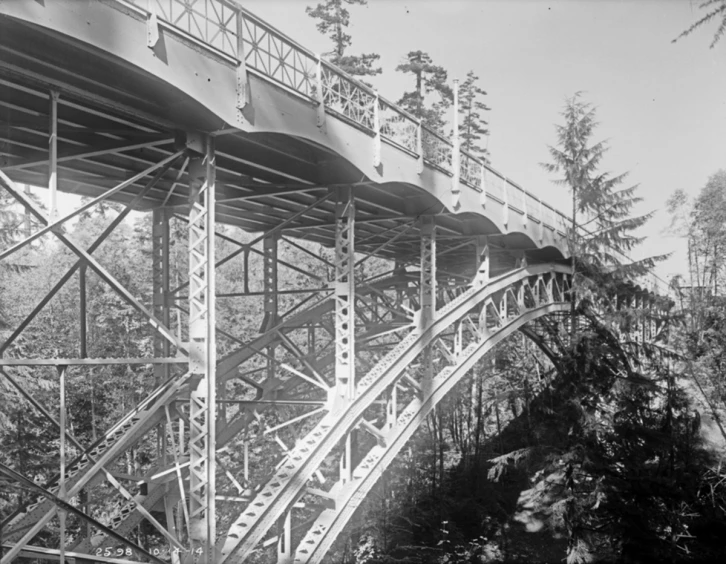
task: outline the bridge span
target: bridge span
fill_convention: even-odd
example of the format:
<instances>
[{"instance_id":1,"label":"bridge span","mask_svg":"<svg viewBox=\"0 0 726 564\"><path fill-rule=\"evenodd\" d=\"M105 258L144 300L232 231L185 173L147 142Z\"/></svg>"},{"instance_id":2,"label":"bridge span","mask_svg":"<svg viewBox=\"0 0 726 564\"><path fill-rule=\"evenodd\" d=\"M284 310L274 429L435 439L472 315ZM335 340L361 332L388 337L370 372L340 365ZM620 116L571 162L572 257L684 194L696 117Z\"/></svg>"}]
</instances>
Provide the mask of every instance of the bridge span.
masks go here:
<instances>
[{"instance_id":1,"label":"bridge span","mask_svg":"<svg viewBox=\"0 0 726 564\"><path fill-rule=\"evenodd\" d=\"M569 310L570 275L565 215L437 134L367 86L342 72L229 0L0 1L0 184L36 219L36 232L0 253L4 260L42 236L54 237L77 254L77 262L0 347L2 377L60 428L60 444L76 453L60 463L59 474L41 486L5 467L1 471L39 496L3 521L4 564L20 557L100 561L240 562L270 547L280 563L320 561L382 472L438 402L498 343L526 325L539 346L548 348L548 324ZM63 285L85 269L94 272L147 320L154 334L154 356L140 359L50 358L17 350L13 343ZM158 387L91 445L80 444L67 428L62 395L58 421L12 376L17 367L55 366L61 384L72 370L92 376L94 366L117 363L149 365ZM133 294L92 254L131 211L149 212L152 229L153 300L148 304ZM245 264L237 297L261 300L254 338L242 340L216 323L216 270L234 260ZM310 254L311 242L332 249L328 278L302 292L292 311L282 312L277 269L301 267L282 261L281 248L287 244ZM104 199L123 204L123 211L89 248L75 241L63 224ZM190 266L181 285L170 278L171 220L186 219ZM135 475L119 477L118 459L143 441L157 441L155 459ZM131 533L145 520L168 545L162 550L137 545ZM61 539L56 547L34 545L34 538L58 518ZM100 515L87 500L102 491L116 499L112 515ZM369 257L389 261L389 272L365 280L362 267ZM260 460L251 449L260 436L277 446L276 460ZM61 217L59 203L68 193L89 197L77 211ZM47 206L41 206L21 188L24 184L49 188ZM220 231L218 224L234 226L254 234L242 241ZM216 240L237 245L233 254L218 258ZM654 338L660 328L643 320L640 338ZM260 272L249 269L251 253L263 256ZM80 524L66 534L68 516ZM250 280L259 280L261 291L250 291ZM223 356L218 340L227 339Z\"/></svg>"}]
</instances>

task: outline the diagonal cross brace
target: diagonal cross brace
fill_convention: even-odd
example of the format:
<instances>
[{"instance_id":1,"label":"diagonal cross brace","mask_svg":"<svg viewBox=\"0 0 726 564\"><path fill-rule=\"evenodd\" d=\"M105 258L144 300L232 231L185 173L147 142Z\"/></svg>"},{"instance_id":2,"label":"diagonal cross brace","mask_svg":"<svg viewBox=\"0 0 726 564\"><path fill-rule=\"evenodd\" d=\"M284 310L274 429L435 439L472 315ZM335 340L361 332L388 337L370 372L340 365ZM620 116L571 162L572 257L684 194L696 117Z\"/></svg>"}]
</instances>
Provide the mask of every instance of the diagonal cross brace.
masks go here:
<instances>
[{"instance_id":1,"label":"diagonal cross brace","mask_svg":"<svg viewBox=\"0 0 726 564\"><path fill-rule=\"evenodd\" d=\"M121 295L129 304L146 317L149 323L161 334L181 350L186 351L180 340L142 304L94 258L67 235L63 231L63 227L51 231L80 258L84 260L96 273L102 279ZM25 195L5 173L0 170L0 186L4 188L17 200L23 205L44 225L50 225L50 221L43 211L39 209L36 203Z\"/></svg>"},{"instance_id":2,"label":"diagonal cross brace","mask_svg":"<svg viewBox=\"0 0 726 564\"><path fill-rule=\"evenodd\" d=\"M4 371L0 370L0 373L37 409L42 413L44 417L60 430L64 432L65 437L72 443L82 452L84 452L89 462L95 463L95 459L90 454L91 448L85 449L74 436L57 421L52 416L45 408L26 391L22 387L17 381ZM141 504L137 504L137 509L168 541L181 550L187 550L148 512ZM133 495L104 467L100 468L111 485L128 501L133 502Z\"/></svg>"},{"instance_id":3,"label":"diagonal cross brace","mask_svg":"<svg viewBox=\"0 0 726 564\"><path fill-rule=\"evenodd\" d=\"M166 564L164 561L154 556L136 544L112 530L69 503L61 499L42 487L3 464L0 462L0 472L20 483L26 488L36 492L45 497L57 506L57 508L71 512L108 535L112 536L118 541L130 547L142 555L159 564ZM10 554L6 558L10 559Z\"/></svg>"},{"instance_id":4,"label":"diagonal cross brace","mask_svg":"<svg viewBox=\"0 0 726 564\"><path fill-rule=\"evenodd\" d=\"M174 162L184 151L180 151L155 164L143 171L126 180L115 187L81 206L77 209L64 217L56 220L51 223L47 222L45 227L34 233L10 248L0 253L0 259L7 257L26 245L51 231L54 231L60 228L62 224L86 211L98 203L123 190L154 171L160 168L168 169L167 165Z\"/></svg>"}]
</instances>

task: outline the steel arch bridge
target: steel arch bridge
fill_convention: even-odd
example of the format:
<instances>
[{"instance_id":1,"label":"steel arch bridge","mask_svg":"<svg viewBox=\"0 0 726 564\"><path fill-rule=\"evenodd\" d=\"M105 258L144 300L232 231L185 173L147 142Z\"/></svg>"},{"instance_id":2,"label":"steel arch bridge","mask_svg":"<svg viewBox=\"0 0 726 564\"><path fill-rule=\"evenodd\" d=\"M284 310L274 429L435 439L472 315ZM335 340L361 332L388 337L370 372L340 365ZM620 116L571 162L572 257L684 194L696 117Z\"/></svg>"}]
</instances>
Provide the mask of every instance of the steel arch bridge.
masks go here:
<instances>
[{"instance_id":1,"label":"steel arch bridge","mask_svg":"<svg viewBox=\"0 0 726 564\"><path fill-rule=\"evenodd\" d=\"M24 557L110 562L241 562L259 548L275 547L278 563L319 562L389 463L441 399L496 345L521 328L545 349L549 337L542 322L569 311L570 276L563 214L452 143L421 126L415 118L229 0L109 0L0 2L0 184L41 226L0 255L4 260L44 235L55 238L77 255L77 261L0 346L2 379L59 428L60 472L42 486L4 466L1 472L38 496L2 522L3 564ZM59 290L77 276L83 293L86 271L92 271L149 322L155 336L153 355L147 358L87 358L85 305L81 300L78 358L27 358L13 344ZM94 367L116 364L147 366L158 387L92 444L81 444L68 430L63 392L58 420L13 376L18 367L55 367L61 391L70 372L92 378ZM145 304L92 255L131 212L147 212L152 225L153 301ZM257 337L245 340L217 327L216 300L222 297L253 298L262 301ZM89 247L76 242L63 224L106 199L123 205L123 211ZM310 242L332 249L329 282L283 259L283 246L312 254ZM186 224L189 264L187 281L175 284L170 275L171 221L182 216ZM154 461L138 475L120 475L114 464L130 449L150 438L157 442ZM239 292L222 296L216 286L216 271L234 259L245 264ZM153 554L132 540L132 531L145 521L168 541L169 551ZM295 269L320 284L301 290L283 290L278 283L278 269ZM115 512L102 520L93 510L93 492L103 486L115 499ZM264 462L248 451L255 433L277 446L278 460ZM33 546L33 539L56 518L62 535L58 548ZM372 256L390 262L390 272L364 279L361 265ZM68 192L89 198L75 212L61 216L58 206ZM47 208L40 207L21 185L47 186ZM655 339L660 329L654 318L638 325L638 339ZM240 241L218 231L216 224L238 227L256 236ZM221 453L233 451L243 463L238 471L223 465ZM67 516L82 520L81 534L65 535ZM219 239L237 246L231 255L216 257ZM299 296L291 311L280 311L285 292ZM638 306L655 307L654 294L643 290ZM250 255L261 255L261 271L250 268ZM222 338L235 347L218 358Z\"/></svg>"}]
</instances>

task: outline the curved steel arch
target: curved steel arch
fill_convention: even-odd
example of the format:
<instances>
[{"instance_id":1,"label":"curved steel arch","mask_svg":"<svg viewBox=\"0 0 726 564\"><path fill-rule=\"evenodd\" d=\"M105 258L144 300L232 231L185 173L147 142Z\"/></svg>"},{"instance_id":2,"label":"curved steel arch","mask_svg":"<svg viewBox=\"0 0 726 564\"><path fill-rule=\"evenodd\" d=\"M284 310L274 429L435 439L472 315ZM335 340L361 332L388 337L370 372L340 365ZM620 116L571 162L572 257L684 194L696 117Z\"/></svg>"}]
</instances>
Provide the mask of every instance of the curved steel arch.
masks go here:
<instances>
[{"instance_id":1,"label":"curved steel arch","mask_svg":"<svg viewBox=\"0 0 726 564\"><path fill-rule=\"evenodd\" d=\"M243 560L253 550L279 518L288 511L304 492L305 487L325 458L361 421L366 410L392 386L398 382L405 371L427 347L432 346L457 324L468 323L467 334L475 338L467 347L463 347L463 328L458 329L458 362L466 363L466 359L481 356L487 349L485 343L496 343L525 323L542 315L570 307L566 299L569 282L569 268L557 265L538 265L518 269L492 280L487 284L475 284L436 312L435 319L428 324L416 323L411 330L357 385L355 396L350 403L334 405L320 423L291 450L286 460L230 527L226 537L217 543L222 563L238 552ZM420 388L432 390L436 379L429 382L423 381ZM477 318L476 327L471 320L472 315Z\"/></svg>"},{"instance_id":2,"label":"curved steel arch","mask_svg":"<svg viewBox=\"0 0 726 564\"><path fill-rule=\"evenodd\" d=\"M415 399L406 407L398 418L395 426L385 438L386 446L375 445L353 473L355 480L347 483L336 495L336 507L325 509L317 519L297 549L294 562L302 564L317 563L321 561L332 544L386 468L429 414L436 406L480 359L500 342L536 318L558 312L565 311L569 308L569 301L544 305L528 311L514 318L498 331L467 347L456 365L444 367L434 379L430 394L424 399Z\"/></svg>"}]
</instances>

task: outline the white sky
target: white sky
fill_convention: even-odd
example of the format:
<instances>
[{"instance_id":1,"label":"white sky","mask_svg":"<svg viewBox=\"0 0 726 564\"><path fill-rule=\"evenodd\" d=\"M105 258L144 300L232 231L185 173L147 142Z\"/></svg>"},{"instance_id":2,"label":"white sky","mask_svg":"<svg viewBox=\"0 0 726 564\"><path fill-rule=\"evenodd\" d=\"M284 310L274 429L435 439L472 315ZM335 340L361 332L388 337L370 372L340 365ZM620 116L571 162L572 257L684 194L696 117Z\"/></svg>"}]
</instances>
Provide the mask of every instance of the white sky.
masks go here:
<instances>
[{"instance_id":1,"label":"white sky","mask_svg":"<svg viewBox=\"0 0 726 564\"><path fill-rule=\"evenodd\" d=\"M708 47L716 27L713 23L674 44L670 42L704 12L689 0L416 0L369 0L369 6L350 6L352 44L349 54L379 52L384 73L370 80L384 96L395 101L405 89L411 89L411 78L394 71L408 51L421 49L449 71L449 77L463 79L469 70L474 70L486 91L491 135L489 143L493 166L527 189L565 210L569 208L567 190L552 184L551 179L538 164L548 159L546 146L555 142L555 128L564 99L580 89L598 109L599 126L595 140L608 139L612 147L602 167L614 174L630 171L630 184L641 184L639 193L645 200L640 211L663 210L666 198L678 187L696 193L711 174L726 166L726 36L713 50ZM314 20L305 14L305 6L314 6L318 0L243 0L242 5L314 52L330 51L330 41L316 31ZM683 242L664 236L665 214L660 212L643 234L650 236L643 251L646 255L682 251L657 271L663 276L683 270Z\"/></svg>"}]
</instances>

